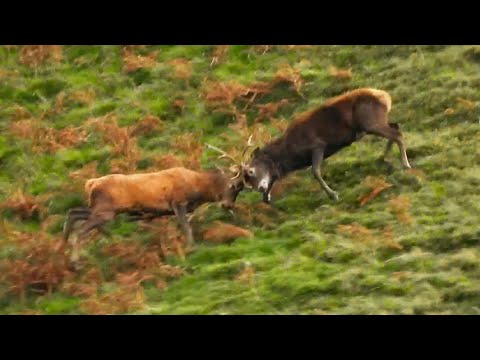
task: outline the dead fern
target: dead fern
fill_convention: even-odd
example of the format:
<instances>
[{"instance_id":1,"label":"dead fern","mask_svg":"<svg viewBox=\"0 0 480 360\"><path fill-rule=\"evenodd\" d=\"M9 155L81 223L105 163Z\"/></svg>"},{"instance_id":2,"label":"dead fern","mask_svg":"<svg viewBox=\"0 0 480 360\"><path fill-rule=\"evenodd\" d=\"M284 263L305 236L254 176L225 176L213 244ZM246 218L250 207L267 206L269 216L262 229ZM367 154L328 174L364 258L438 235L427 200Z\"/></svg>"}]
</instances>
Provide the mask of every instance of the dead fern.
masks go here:
<instances>
[{"instance_id":1,"label":"dead fern","mask_svg":"<svg viewBox=\"0 0 480 360\"><path fill-rule=\"evenodd\" d=\"M17 295L22 303L24 302L28 293L35 293L51 295L54 290L60 285L69 273L68 262L64 254L64 248L65 244L62 240L53 238L42 232L30 233L20 232L14 230L3 220L1 228L8 244L15 247L17 259L4 259L0 261L0 281L7 286L7 292L13 295Z\"/></svg>"},{"instance_id":2,"label":"dead fern","mask_svg":"<svg viewBox=\"0 0 480 360\"><path fill-rule=\"evenodd\" d=\"M99 177L99 174L97 170L98 165L98 161L94 161L84 166L80 169L78 170L72 171L68 174L69 178L75 182L76 183L81 184L83 190L83 188L84 182L89 179Z\"/></svg>"},{"instance_id":3,"label":"dead fern","mask_svg":"<svg viewBox=\"0 0 480 360\"><path fill-rule=\"evenodd\" d=\"M456 99L458 104L463 107L469 110L472 110L477 107L477 103L470 100L469 100L462 98L459 97Z\"/></svg>"},{"instance_id":4,"label":"dead fern","mask_svg":"<svg viewBox=\"0 0 480 360\"><path fill-rule=\"evenodd\" d=\"M270 124L281 133L283 133L288 129L289 125L289 124L287 121L273 118L270 119Z\"/></svg>"},{"instance_id":5,"label":"dead fern","mask_svg":"<svg viewBox=\"0 0 480 360\"><path fill-rule=\"evenodd\" d=\"M88 119L85 123L85 127L93 127L94 129L102 134L104 144L112 145L112 156L117 157L110 162L111 171L117 173L123 173L128 174L136 171L138 161L140 158L140 150L138 147L136 138L130 135L132 130L128 127L120 127L117 122L117 117L113 114L109 114L99 118L94 118Z\"/></svg>"},{"instance_id":6,"label":"dead fern","mask_svg":"<svg viewBox=\"0 0 480 360\"><path fill-rule=\"evenodd\" d=\"M409 210L411 206L411 200L406 196L400 196L393 198L389 200L389 209L397 218L401 223L406 224L411 224L413 220Z\"/></svg>"},{"instance_id":7,"label":"dead fern","mask_svg":"<svg viewBox=\"0 0 480 360\"><path fill-rule=\"evenodd\" d=\"M123 48L122 53L123 51L123 71L126 73L131 73L136 71L140 69L148 68L152 68L158 65L156 59L158 55L158 51L153 52L145 56L136 54L135 52L136 48L133 48L128 46Z\"/></svg>"},{"instance_id":8,"label":"dead fern","mask_svg":"<svg viewBox=\"0 0 480 360\"><path fill-rule=\"evenodd\" d=\"M89 314L102 315L125 314L136 310L140 310L144 308L146 299L143 288L140 284L134 284L136 285L118 286L116 289L105 294L94 296L82 301L80 304L80 308L85 312Z\"/></svg>"},{"instance_id":9,"label":"dead fern","mask_svg":"<svg viewBox=\"0 0 480 360\"><path fill-rule=\"evenodd\" d=\"M203 240L208 242L217 243L222 243L231 242L238 238L246 237L249 238L253 237L253 233L251 231L229 224L217 221L209 228L203 233Z\"/></svg>"},{"instance_id":10,"label":"dead fern","mask_svg":"<svg viewBox=\"0 0 480 360\"><path fill-rule=\"evenodd\" d=\"M281 101L274 103L270 103L258 105L256 105L259 110L258 114L254 121L254 122L258 122L264 120L271 120L273 116L277 113L280 108L281 107L289 103L289 99L282 99Z\"/></svg>"},{"instance_id":11,"label":"dead fern","mask_svg":"<svg viewBox=\"0 0 480 360\"><path fill-rule=\"evenodd\" d=\"M292 67L288 64L282 64L279 68L275 74L274 77L270 83L270 87L271 89L278 85L282 83L290 83L293 87L296 92L301 96L303 96L300 90L304 84L304 80L301 76L300 71Z\"/></svg>"},{"instance_id":12,"label":"dead fern","mask_svg":"<svg viewBox=\"0 0 480 360\"><path fill-rule=\"evenodd\" d=\"M81 128L77 128L69 127L59 130L53 128L47 127L37 120L32 118L12 122L10 125L8 130L12 136L31 141L32 145L32 151L35 153L54 153L61 149L66 148L73 147L83 143L86 139L86 131Z\"/></svg>"},{"instance_id":13,"label":"dead fern","mask_svg":"<svg viewBox=\"0 0 480 360\"><path fill-rule=\"evenodd\" d=\"M153 157L153 164L151 168L154 171L159 171L175 167L179 167L184 166L184 164L183 160L176 156L171 154L168 154L164 155L157 155Z\"/></svg>"},{"instance_id":14,"label":"dead fern","mask_svg":"<svg viewBox=\"0 0 480 360\"><path fill-rule=\"evenodd\" d=\"M18 76L21 73L17 70L12 70L4 69L0 69L0 79L4 79Z\"/></svg>"},{"instance_id":15,"label":"dead fern","mask_svg":"<svg viewBox=\"0 0 480 360\"><path fill-rule=\"evenodd\" d=\"M227 55L230 46L228 45L220 45L215 47L212 54L212 59L210 65L211 67L219 64L224 61Z\"/></svg>"},{"instance_id":16,"label":"dead fern","mask_svg":"<svg viewBox=\"0 0 480 360\"><path fill-rule=\"evenodd\" d=\"M332 65L328 68L328 72L330 76L336 79L340 80L351 79L352 77L352 70L351 68L347 69L340 69Z\"/></svg>"},{"instance_id":17,"label":"dead fern","mask_svg":"<svg viewBox=\"0 0 480 360\"><path fill-rule=\"evenodd\" d=\"M88 269L85 273L80 275L74 274L66 278L60 289L64 293L76 296L87 298L91 297L96 296L100 287L104 280L102 273L100 269L96 267L93 267Z\"/></svg>"},{"instance_id":18,"label":"dead fern","mask_svg":"<svg viewBox=\"0 0 480 360\"><path fill-rule=\"evenodd\" d=\"M395 236L393 228L390 225L381 230L381 242L383 246L392 249L400 251L403 250L403 246L402 246L396 241L395 240Z\"/></svg>"},{"instance_id":19,"label":"dead fern","mask_svg":"<svg viewBox=\"0 0 480 360\"><path fill-rule=\"evenodd\" d=\"M185 258L185 255L191 250L186 248L186 239L183 233L179 228L178 223L175 219L164 217L162 218L158 218L149 223L141 223L140 227L150 232L153 236L154 244L158 245L161 253L163 257L172 256L176 256L181 258Z\"/></svg>"},{"instance_id":20,"label":"dead fern","mask_svg":"<svg viewBox=\"0 0 480 360\"><path fill-rule=\"evenodd\" d=\"M90 89L86 89L80 90L75 91L68 96L68 100L72 101L73 102L89 105L95 100L95 96L96 94L94 89L88 88Z\"/></svg>"},{"instance_id":21,"label":"dead fern","mask_svg":"<svg viewBox=\"0 0 480 360\"><path fill-rule=\"evenodd\" d=\"M4 211L7 210L11 211L18 218L23 221L29 219L30 219L43 213L45 210L40 197L35 197L31 195L27 194L20 190L18 190L0 204L0 210Z\"/></svg>"},{"instance_id":22,"label":"dead fern","mask_svg":"<svg viewBox=\"0 0 480 360\"><path fill-rule=\"evenodd\" d=\"M179 79L183 80L188 81L190 77L192 72L192 68L191 61L182 58L178 58L169 61L168 64L173 67L174 71L174 76Z\"/></svg>"},{"instance_id":23,"label":"dead fern","mask_svg":"<svg viewBox=\"0 0 480 360\"><path fill-rule=\"evenodd\" d=\"M340 233L347 235L353 239L362 243L367 243L373 241L373 231L357 223L352 223L354 224L340 225L337 228Z\"/></svg>"},{"instance_id":24,"label":"dead fern","mask_svg":"<svg viewBox=\"0 0 480 360\"><path fill-rule=\"evenodd\" d=\"M293 176L290 176L282 179L276 182L273 187L271 191L272 196L275 197L279 196L285 192L297 186L298 186L299 181L300 181L298 176L294 174Z\"/></svg>"},{"instance_id":25,"label":"dead fern","mask_svg":"<svg viewBox=\"0 0 480 360\"><path fill-rule=\"evenodd\" d=\"M363 184L370 192L359 197L360 206L363 206L372 200L376 197L382 192L393 185L387 182L384 177L372 177L370 176L365 179Z\"/></svg>"},{"instance_id":26,"label":"dead fern","mask_svg":"<svg viewBox=\"0 0 480 360\"><path fill-rule=\"evenodd\" d=\"M303 50L310 49L314 46L312 45L282 45L281 47L287 50L294 50L292 51Z\"/></svg>"},{"instance_id":27,"label":"dead fern","mask_svg":"<svg viewBox=\"0 0 480 360\"><path fill-rule=\"evenodd\" d=\"M173 105L173 107L179 111L181 113L183 113L186 105L185 99L181 98L174 100Z\"/></svg>"},{"instance_id":28,"label":"dead fern","mask_svg":"<svg viewBox=\"0 0 480 360\"><path fill-rule=\"evenodd\" d=\"M10 120L15 122L20 120L29 119L33 119L33 117L28 109L19 105L15 104L13 107L13 115Z\"/></svg>"},{"instance_id":29,"label":"dead fern","mask_svg":"<svg viewBox=\"0 0 480 360\"><path fill-rule=\"evenodd\" d=\"M187 167L194 170L200 170L201 166L201 159L204 148L203 144L199 142L201 135L193 133L187 133L175 137L171 144L172 148L177 150L183 153L184 159L183 164Z\"/></svg>"},{"instance_id":30,"label":"dead fern","mask_svg":"<svg viewBox=\"0 0 480 360\"><path fill-rule=\"evenodd\" d=\"M255 269L250 263L246 263L242 270L240 272L235 278L235 281L245 285L253 285L255 281L255 273L256 275Z\"/></svg>"},{"instance_id":31,"label":"dead fern","mask_svg":"<svg viewBox=\"0 0 480 360\"><path fill-rule=\"evenodd\" d=\"M62 46L56 45L23 45L20 51L19 56L20 63L31 68L36 68L43 64L50 63L57 63L63 61L63 55Z\"/></svg>"},{"instance_id":32,"label":"dead fern","mask_svg":"<svg viewBox=\"0 0 480 360\"><path fill-rule=\"evenodd\" d=\"M157 117L152 115L148 115L138 121L135 125L129 127L128 132L131 137L149 134L154 131L159 131L163 130L165 126L163 122Z\"/></svg>"},{"instance_id":33,"label":"dead fern","mask_svg":"<svg viewBox=\"0 0 480 360\"><path fill-rule=\"evenodd\" d=\"M263 55L275 47L275 45L252 45L251 47L252 49L255 53Z\"/></svg>"}]
</instances>

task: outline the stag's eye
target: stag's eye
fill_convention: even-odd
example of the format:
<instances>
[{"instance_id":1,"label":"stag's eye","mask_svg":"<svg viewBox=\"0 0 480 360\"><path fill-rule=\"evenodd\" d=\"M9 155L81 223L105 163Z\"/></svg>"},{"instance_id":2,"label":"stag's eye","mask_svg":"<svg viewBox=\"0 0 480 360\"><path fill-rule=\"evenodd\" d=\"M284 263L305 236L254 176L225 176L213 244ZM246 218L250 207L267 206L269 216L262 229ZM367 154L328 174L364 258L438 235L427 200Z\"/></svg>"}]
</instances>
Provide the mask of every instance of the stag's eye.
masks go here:
<instances>
[{"instance_id":1,"label":"stag's eye","mask_svg":"<svg viewBox=\"0 0 480 360\"><path fill-rule=\"evenodd\" d=\"M253 168L251 168L247 170L247 175L250 176L254 176L255 174L255 169Z\"/></svg>"}]
</instances>

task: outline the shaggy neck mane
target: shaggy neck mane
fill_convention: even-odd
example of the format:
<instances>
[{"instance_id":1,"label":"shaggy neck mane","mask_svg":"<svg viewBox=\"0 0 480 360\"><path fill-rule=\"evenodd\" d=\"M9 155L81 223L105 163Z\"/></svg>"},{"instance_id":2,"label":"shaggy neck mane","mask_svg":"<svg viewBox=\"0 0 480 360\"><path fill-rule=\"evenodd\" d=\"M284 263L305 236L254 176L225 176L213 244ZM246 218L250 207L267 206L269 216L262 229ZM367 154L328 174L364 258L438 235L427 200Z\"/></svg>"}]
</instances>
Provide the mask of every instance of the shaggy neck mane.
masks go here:
<instances>
[{"instance_id":1,"label":"shaggy neck mane","mask_svg":"<svg viewBox=\"0 0 480 360\"><path fill-rule=\"evenodd\" d=\"M202 173L201 180L201 184L199 184L206 198L211 201L217 201L222 193L224 189L227 184L227 178L225 174L218 170L207 171Z\"/></svg>"},{"instance_id":2,"label":"shaggy neck mane","mask_svg":"<svg viewBox=\"0 0 480 360\"><path fill-rule=\"evenodd\" d=\"M284 176L292 170L284 160L288 156L288 152L284 145L284 137L281 137L268 144L263 148L261 149L256 157L267 163L274 176L277 178L280 178Z\"/></svg>"}]
</instances>

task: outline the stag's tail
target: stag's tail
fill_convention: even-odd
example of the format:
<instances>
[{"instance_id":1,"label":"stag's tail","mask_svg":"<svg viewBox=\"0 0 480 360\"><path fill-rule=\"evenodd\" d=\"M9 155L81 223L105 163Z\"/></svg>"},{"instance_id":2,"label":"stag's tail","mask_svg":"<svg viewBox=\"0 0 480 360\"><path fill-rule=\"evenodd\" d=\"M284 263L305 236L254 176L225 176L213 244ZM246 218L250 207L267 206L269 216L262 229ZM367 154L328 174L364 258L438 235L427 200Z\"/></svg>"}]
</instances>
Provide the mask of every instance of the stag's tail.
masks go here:
<instances>
[{"instance_id":1,"label":"stag's tail","mask_svg":"<svg viewBox=\"0 0 480 360\"><path fill-rule=\"evenodd\" d=\"M375 89L368 89L371 94L376 97L379 101L385 105L387 109L387 113L390 112L392 105L392 100L390 94L389 95L386 91Z\"/></svg>"}]
</instances>

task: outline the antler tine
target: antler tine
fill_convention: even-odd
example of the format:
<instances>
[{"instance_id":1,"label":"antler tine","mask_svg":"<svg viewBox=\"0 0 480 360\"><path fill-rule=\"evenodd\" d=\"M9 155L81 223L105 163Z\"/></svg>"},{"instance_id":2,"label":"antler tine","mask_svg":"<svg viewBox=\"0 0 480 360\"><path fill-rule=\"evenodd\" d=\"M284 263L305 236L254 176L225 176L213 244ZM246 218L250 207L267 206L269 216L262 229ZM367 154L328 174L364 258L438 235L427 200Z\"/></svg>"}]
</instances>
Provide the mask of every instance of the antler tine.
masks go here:
<instances>
[{"instance_id":1,"label":"antler tine","mask_svg":"<svg viewBox=\"0 0 480 360\"><path fill-rule=\"evenodd\" d=\"M234 164L236 165L230 167L229 170L231 172L235 174L234 176L230 178L230 180L234 180L238 178L241 174L241 166L238 165L238 164Z\"/></svg>"},{"instance_id":2,"label":"antler tine","mask_svg":"<svg viewBox=\"0 0 480 360\"><path fill-rule=\"evenodd\" d=\"M223 174L224 174L224 170L217 165L215 165L215 168Z\"/></svg>"},{"instance_id":3,"label":"antler tine","mask_svg":"<svg viewBox=\"0 0 480 360\"><path fill-rule=\"evenodd\" d=\"M224 151L220 149L219 148L209 144L205 144L207 147L222 154L219 158L227 158L231 160L236 164L238 164L238 161L231 156L229 155Z\"/></svg>"},{"instance_id":4,"label":"antler tine","mask_svg":"<svg viewBox=\"0 0 480 360\"><path fill-rule=\"evenodd\" d=\"M243 168L245 164L243 160L243 158L248 148L253 146L252 140L253 136L253 133L249 138L247 144L247 146L242 155L242 160L243 161L239 162L231 156L227 154L227 153L219 148L214 146L207 143L205 144L208 148L213 150L221 154L222 155L218 157L220 158L227 158L233 161L235 165L237 168L236 174L231 178L231 180L240 179L243 183L245 187L250 188L252 187L246 182L246 181L242 173Z\"/></svg>"},{"instance_id":5,"label":"antler tine","mask_svg":"<svg viewBox=\"0 0 480 360\"><path fill-rule=\"evenodd\" d=\"M237 163L236 158L235 160L232 156L225 154L222 155L218 157L219 159L226 158L231 160L236 163Z\"/></svg>"},{"instance_id":6,"label":"antler tine","mask_svg":"<svg viewBox=\"0 0 480 360\"><path fill-rule=\"evenodd\" d=\"M254 146L253 141L252 143L253 134L251 134L247 142L247 145L243 152L242 157L242 161L248 149L249 148L253 146Z\"/></svg>"}]
</instances>

